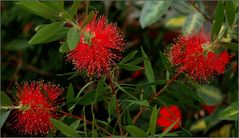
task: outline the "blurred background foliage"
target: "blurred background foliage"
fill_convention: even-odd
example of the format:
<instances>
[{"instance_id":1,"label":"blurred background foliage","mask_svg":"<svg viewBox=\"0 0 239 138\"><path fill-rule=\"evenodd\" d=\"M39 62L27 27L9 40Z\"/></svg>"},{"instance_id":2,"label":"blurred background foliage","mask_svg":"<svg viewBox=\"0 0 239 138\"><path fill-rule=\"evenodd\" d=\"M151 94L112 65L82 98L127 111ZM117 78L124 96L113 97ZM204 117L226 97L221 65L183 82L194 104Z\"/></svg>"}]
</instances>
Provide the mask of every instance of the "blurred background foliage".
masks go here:
<instances>
[{"instance_id":1,"label":"blurred background foliage","mask_svg":"<svg viewBox=\"0 0 239 138\"><path fill-rule=\"evenodd\" d=\"M28 43L29 41L36 32L36 27L42 24L47 24L52 23L52 20L45 19L33 14L30 12L21 8L16 2L1 1L1 91L13 99L15 93L13 88L19 83L30 80L40 80L51 81L62 86L67 91L69 84L72 83L72 90L75 95L86 85L90 86L84 90L84 96L76 107L72 112L79 115L84 108L88 118L91 119L90 105L91 103L88 93L94 91L97 86L97 79L90 84L88 79L83 75L75 72L72 65L65 61L65 53L59 52L61 42L65 41L65 37L49 43L33 45ZM211 26L211 22L203 17L198 11L194 9L195 5L209 17L215 16L215 11L218 1L205 1L201 2L179 1L174 0L165 5L166 10L162 11L157 11L162 14L157 20L147 19L147 13L150 8L142 8L147 6L144 1L109 1L90 1L88 11L97 10L100 15L104 14L108 16L109 22L116 22L125 36L126 48L122 55L124 57L136 49L137 52L130 61L138 62L137 66L146 68L141 53L141 45L150 60L153 71L154 80L167 80L172 77L174 70L168 62L165 54L170 48L175 39L180 35L198 31L202 28L206 33L210 34ZM170 134L174 136L220 136L224 137L231 136L238 136L238 124L237 120L238 108L238 58L237 47L231 48L232 43L238 45L238 13L235 13L234 26L231 30L222 30L228 27L224 21L221 30L227 33L221 33L223 42L227 44L228 51L232 56L224 75L217 76L205 84L201 84L189 79L183 74L174 82L155 100L151 106L156 105L160 106L176 104L182 109L183 115L182 129ZM147 76L143 70L134 69L128 70L119 64L120 69L116 73L116 79L120 85L118 88L120 100L128 99L128 95L121 91L126 91L136 97L140 97L141 103L133 105L128 110L129 102L122 102L122 109L127 109L127 113L122 114L123 125L128 125L128 112L133 117L139 109L140 105L149 106L144 101L152 95L152 89L160 90L164 85L164 83L157 83L157 85L136 85L148 83ZM112 102L105 91L99 102L94 105L95 117L103 122L109 123L110 126L114 126L114 112L107 104ZM142 129L147 130L152 107L143 112L136 125ZM87 2L82 0L79 5L77 15L84 16ZM2 136L13 136L12 130L8 126L6 122L2 129ZM69 125L75 120L67 117L62 121ZM73 3L69 1L64 2L65 9L69 9ZM238 1L232 1L235 11L238 11ZM108 118L108 113L112 113L113 118ZM162 131L157 127L156 134ZM58 136L64 136L59 131ZM63 109L67 110L67 106L63 106ZM160 5L155 0L155 5ZM62 97L67 97L65 93ZM83 127L79 125L79 130Z\"/></svg>"}]
</instances>

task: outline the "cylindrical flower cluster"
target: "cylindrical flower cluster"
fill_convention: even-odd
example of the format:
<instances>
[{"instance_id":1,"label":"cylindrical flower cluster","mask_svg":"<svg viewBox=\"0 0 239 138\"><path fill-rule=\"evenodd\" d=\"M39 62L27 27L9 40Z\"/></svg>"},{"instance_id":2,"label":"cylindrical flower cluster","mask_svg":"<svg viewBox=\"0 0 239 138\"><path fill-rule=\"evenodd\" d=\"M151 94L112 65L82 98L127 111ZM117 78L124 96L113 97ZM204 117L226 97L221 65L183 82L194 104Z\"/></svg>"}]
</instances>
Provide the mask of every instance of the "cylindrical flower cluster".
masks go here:
<instances>
[{"instance_id":1,"label":"cylindrical flower cluster","mask_svg":"<svg viewBox=\"0 0 239 138\"><path fill-rule=\"evenodd\" d=\"M14 119L12 123L13 128L15 129L22 134L27 135L44 135L48 133L48 132L53 126L49 119L57 117L57 112L56 114L57 106L57 98L63 93L63 89L60 88L50 83L44 83L43 81L39 81L37 82L26 82L22 85L21 86L19 85L17 91L18 89L19 106L22 107L12 113L14 114L13 115Z\"/></svg>"},{"instance_id":2,"label":"cylindrical flower cluster","mask_svg":"<svg viewBox=\"0 0 239 138\"><path fill-rule=\"evenodd\" d=\"M97 75L99 76L105 73L109 72L112 66L115 62L116 61L120 59L119 52L123 50L124 41L120 32L118 28L115 24L109 23L107 23L107 20L105 16L104 16L97 18L96 19L96 15L93 20L88 23L83 29L82 31L83 33L79 35L80 39L80 40L75 49L68 53L67 58L67 60L72 61L75 67L78 71L87 71L88 76L92 77L93 75ZM79 23L80 27L82 23Z\"/></svg>"},{"instance_id":3,"label":"cylindrical flower cluster","mask_svg":"<svg viewBox=\"0 0 239 138\"><path fill-rule=\"evenodd\" d=\"M217 47L214 45L210 44L210 43L209 39L202 33L198 33L200 34L195 34L186 36L182 36L178 38L178 41L174 44L173 45L171 50L170 51L169 56L171 63L177 67L178 67L178 71L184 72L191 76L193 78L200 81L204 81L207 80L214 75L224 73L225 67L226 65L229 61L229 54L225 51L218 53L215 52Z\"/></svg>"}]
</instances>

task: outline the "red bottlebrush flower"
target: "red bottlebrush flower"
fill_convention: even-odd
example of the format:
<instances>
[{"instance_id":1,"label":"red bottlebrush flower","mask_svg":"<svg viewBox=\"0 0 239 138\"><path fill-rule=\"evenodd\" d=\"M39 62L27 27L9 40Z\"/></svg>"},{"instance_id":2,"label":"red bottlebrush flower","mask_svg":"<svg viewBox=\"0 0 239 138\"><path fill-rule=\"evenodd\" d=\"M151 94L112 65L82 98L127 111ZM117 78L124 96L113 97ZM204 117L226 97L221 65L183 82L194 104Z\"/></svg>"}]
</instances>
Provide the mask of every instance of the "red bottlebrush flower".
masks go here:
<instances>
[{"instance_id":1,"label":"red bottlebrush flower","mask_svg":"<svg viewBox=\"0 0 239 138\"><path fill-rule=\"evenodd\" d=\"M139 77L142 73L141 70L138 70L134 72L131 76L131 78L135 79L135 78Z\"/></svg>"},{"instance_id":2,"label":"red bottlebrush flower","mask_svg":"<svg viewBox=\"0 0 239 138\"><path fill-rule=\"evenodd\" d=\"M25 83L21 86L18 86L19 105L21 108L14 112L14 121L12 124L13 128L17 130L19 132L25 135L44 135L48 133L49 129L53 127L53 125L50 121L49 119L53 117L57 118L56 110L56 106L55 106L57 98L63 93L63 89L60 88L50 83L44 83L41 81L37 82L30 82Z\"/></svg>"},{"instance_id":3,"label":"red bottlebrush flower","mask_svg":"<svg viewBox=\"0 0 239 138\"><path fill-rule=\"evenodd\" d=\"M121 58L118 54L120 52L124 49L123 44L124 46L124 41L119 30L116 25L111 23L107 23L107 20L105 16L100 17L97 19L95 15L95 18L87 24L84 28L82 32L84 32L79 36L80 40L75 49L68 53L67 58L67 60L71 60L77 70L80 71L86 70L88 75L88 76L92 77L94 74L98 74L98 76L99 76L110 71L110 69L115 62ZM81 26L82 22L78 25Z\"/></svg>"},{"instance_id":4,"label":"red bottlebrush flower","mask_svg":"<svg viewBox=\"0 0 239 138\"><path fill-rule=\"evenodd\" d=\"M207 111L208 114L210 114L214 111L217 106L213 105L213 106L204 105L203 108L206 112Z\"/></svg>"},{"instance_id":5,"label":"red bottlebrush flower","mask_svg":"<svg viewBox=\"0 0 239 138\"><path fill-rule=\"evenodd\" d=\"M180 71L188 73L191 77L197 80L204 81L205 81L213 75L219 74L223 74L226 65L229 61L229 54L225 51L221 52L220 54L216 54L214 51L216 47L210 43L209 39L204 35L201 33L197 34L187 36L183 36L179 37L178 42L174 44L173 45L171 50L169 54L170 59L172 64L178 67Z\"/></svg>"},{"instance_id":6,"label":"red bottlebrush flower","mask_svg":"<svg viewBox=\"0 0 239 138\"><path fill-rule=\"evenodd\" d=\"M177 129L178 129L182 121L182 119L181 110L175 105L170 105L172 106L165 107L161 107L161 109L159 111L159 115L157 119L157 125L160 127L162 127L163 131L165 130L176 121L178 121L178 123L177 123L173 126L172 130Z\"/></svg>"},{"instance_id":7,"label":"red bottlebrush flower","mask_svg":"<svg viewBox=\"0 0 239 138\"><path fill-rule=\"evenodd\" d=\"M32 27L32 22L29 22L25 24L23 28L23 33L27 33Z\"/></svg>"}]
</instances>

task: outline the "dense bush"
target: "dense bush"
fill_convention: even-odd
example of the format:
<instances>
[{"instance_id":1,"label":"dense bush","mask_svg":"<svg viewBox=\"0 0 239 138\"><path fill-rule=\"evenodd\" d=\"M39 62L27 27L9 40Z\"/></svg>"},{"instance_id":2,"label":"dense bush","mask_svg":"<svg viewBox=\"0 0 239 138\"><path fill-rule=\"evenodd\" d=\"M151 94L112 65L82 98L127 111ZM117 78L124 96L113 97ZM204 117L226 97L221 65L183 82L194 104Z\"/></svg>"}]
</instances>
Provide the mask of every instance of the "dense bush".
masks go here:
<instances>
[{"instance_id":1,"label":"dense bush","mask_svg":"<svg viewBox=\"0 0 239 138\"><path fill-rule=\"evenodd\" d=\"M98 137L113 136L153 137L174 136L188 137L197 136L238 137L238 55L238 1L186 1L180 0L134 1L53 1L35 1L1 2L2 19L1 24L1 117L1 136L48 136Z\"/></svg>"}]
</instances>

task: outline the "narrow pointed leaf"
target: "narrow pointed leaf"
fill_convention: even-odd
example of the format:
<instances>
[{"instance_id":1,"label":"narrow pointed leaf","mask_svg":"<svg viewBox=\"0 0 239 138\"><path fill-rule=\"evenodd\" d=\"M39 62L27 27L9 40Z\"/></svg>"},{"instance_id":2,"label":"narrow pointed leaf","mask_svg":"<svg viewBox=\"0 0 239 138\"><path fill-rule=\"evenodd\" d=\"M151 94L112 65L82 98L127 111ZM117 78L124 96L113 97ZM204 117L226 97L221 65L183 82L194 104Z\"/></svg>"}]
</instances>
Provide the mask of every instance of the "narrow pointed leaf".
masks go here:
<instances>
[{"instance_id":1,"label":"narrow pointed leaf","mask_svg":"<svg viewBox=\"0 0 239 138\"><path fill-rule=\"evenodd\" d=\"M128 64L124 64L120 63L119 66L120 68L125 70L132 71L142 70L143 68L139 66Z\"/></svg>"},{"instance_id":2,"label":"narrow pointed leaf","mask_svg":"<svg viewBox=\"0 0 239 138\"><path fill-rule=\"evenodd\" d=\"M156 127L156 123L158 114L158 110L156 106L155 106L152 111L150 119L149 131L150 131L151 136L154 136L155 135Z\"/></svg>"},{"instance_id":3,"label":"narrow pointed leaf","mask_svg":"<svg viewBox=\"0 0 239 138\"><path fill-rule=\"evenodd\" d=\"M220 31L222 24L224 20L224 8L223 3L222 1L218 1L217 7L216 8L214 12L214 18L212 26L211 35L212 42L214 40Z\"/></svg>"},{"instance_id":4,"label":"narrow pointed leaf","mask_svg":"<svg viewBox=\"0 0 239 138\"><path fill-rule=\"evenodd\" d=\"M67 125L60 121L53 118L50 118L50 120L56 128L62 132L65 136L70 137L78 137L81 136L77 133L76 132L73 128Z\"/></svg>"},{"instance_id":5,"label":"narrow pointed leaf","mask_svg":"<svg viewBox=\"0 0 239 138\"><path fill-rule=\"evenodd\" d=\"M63 19L59 16L58 15L57 11L56 11L50 7L46 5L45 4L38 1L21 1L16 4L23 8L31 12L36 15L40 16L44 18L55 20Z\"/></svg>"},{"instance_id":6,"label":"narrow pointed leaf","mask_svg":"<svg viewBox=\"0 0 239 138\"><path fill-rule=\"evenodd\" d=\"M160 57L163 64L167 71L172 75L173 74L173 70L170 62L166 56L160 51Z\"/></svg>"},{"instance_id":7,"label":"narrow pointed leaf","mask_svg":"<svg viewBox=\"0 0 239 138\"><path fill-rule=\"evenodd\" d=\"M144 51L142 47L141 48L142 55L144 58L144 65L146 76L148 80L148 82L155 82L155 78L153 70L150 59L148 57ZM156 86L155 85L151 85L151 87L155 93L156 90Z\"/></svg>"},{"instance_id":8,"label":"narrow pointed leaf","mask_svg":"<svg viewBox=\"0 0 239 138\"><path fill-rule=\"evenodd\" d=\"M0 126L2 129L2 127L7 119L11 111L12 110L10 110L6 112L2 114L1 113L0 122Z\"/></svg>"},{"instance_id":9,"label":"narrow pointed leaf","mask_svg":"<svg viewBox=\"0 0 239 138\"><path fill-rule=\"evenodd\" d=\"M111 99L111 100L108 106L108 113L111 115L115 115L116 111L116 98L114 95Z\"/></svg>"},{"instance_id":10,"label":"narrow pointed leaf","mask_svg":"<svg viewBox=\"0 0 239 138\"><path fill-rule=\"evenodd\" d=\"M126 126L126 129L129 134L134 137L146 137L147 136L145 132L141 129L135 126Z\"/></svg>"},{"instance_id":11,"label":"narrow pointed leaf","mask_svg":"<svg viewBox=\"0 0 239 138\"><path fill-rule=\"evenodd\" d=\"M173 1L172 7L177 11L180 13L187 15L191 13L193 11L192 6L191 7L188 3L187 5L187 1L183 0L175 0L177 1Z\"/></svg>"},{"instance_id":12,"label":"narrow pointed leaf","mask_svg":"<svg viewBox=\"0 0 239 138\"><path fill-rule=\"evenodd\" d=\"M233 1L225 1L225 12L228 24L231 26L233 25L234 20L236 12L235 8L234 7Z\"/></svg>"},{"instance_id":13,"label":"narrow pointed leaf","mask_svg":"<svg viewBox=\"0 0 239 138\"><path fill-rule=\"evenodd\" d=\"M217 105L221 103L223 99L222 100L222 95L220 89L219 89L216 87L209 85L204 85L200 86L198 89L197 87L197 92L198 96L202 98L206 103L208 105Z\"/></svg>"},{"instance_id":14,"label":"narrow pointed leaf","mask_svg":"<svg viewBox=\"0 0 239 138\"><path fill-rule=\"evenodd\" d=\"M161 135L162 137L167 135L169 133L167 132L171 132L170 131L173 127L174 126L179 122L179 119L178 119L173 123L165 130L163 132Z\"/></svg>"},{"instance_id":15,"label":"narrow pointed leaf","mask_svg":"<svg viewBox=\"0 0 239 138\"><path fill-rule=\"evenodd\" d=\"M219 114L219 119L224 120L231 120L236 121L238 118L239 109L238 106L238 102L235 102L233 103L226 108L220 113Z\"/></svg>"},{"instance_id":16,"label":"narrow pointed leaf","mask_svg":"<svg viewBox=\"0 0 239 138\"><path fill-rule=\"evenodd\" d=\"M12 101L11 100L6 93L5 93L1 91L1 105L4 106L12 105Z\"/></svg>"},{"instance_id":17,"label":"narrow pointed leaf","mask_svg":"<svg viewBox=\"0 0 239 138\"><path fill-rule=\"evenodd\" d=\"M74 129L75 130L79 127L81 120L77 119L79 120L77 120L70 124L70 127Z\"/></svg>"},{"instance_id":18,"label":"narrow pointed leaf","mask_svg":"<svg viewBox=\"0 0 239 138\"><path fill-rule=\"evenodd\" d=\"M78 9L80 5L80 2L82 2L78 0L74 0L72 5L70 9L70 11L71 15L75 15L76 14Z\"/></svg>"},{"instance_id":19,"label":"narrow pointed leaf","mask_svg":"<svg viewBox=\"0 0 239 138\"><path fill-rule=\"evenodd\" d=\"M223 42L219 42L220 45L226 48L230 49L234 51L238 51L238 44L237 43Z\"/></svg>"},{"instance_id":20,"label":"narrow pointed leaf","mask_svg":"<svg viewBox=\"0 0 239 138\"><path fill-rule=\"evenodd\" d=\"M74 91L72 83L70 83L68 87L66 99L66 102L69 103L74 97ZM68 109L73 105L68 104L67 105Z\"/></svg>"},{"instance_id":21,"label":"narrow pointed leaf","mask_svg":"<svg viewBox=\"0 0 239 138\"><path fill-rule=\"evenodd\" d=\"M137 51L136 49L135 51L134 51L130 53L124 58L120 61L120 64L122 64L126 63L131 60L132 60L135 55L136 55Z\"/></svg>"},{"instance_id":22,"label":"narrow pointed leaf","mask_svg":"<svg viewBox=\"0 0 239 138\"><path fill-rule=\"evenodd\" d=\"M83 28L94 18L95 14L95 12L93 11L91 12L90 13L87 17L83 22L81 28Z\"/></svg>"},{"instance_id":23,"label":"narrow pointed leaf","mask_svg":"<svg viewBox=\"0 0 239 138\"><path fill-rule=\"evenodd\" d=\"M69 30L63 28L64 22L55 22L44 26L38 31L37 32L31 39L29 42L29 44L39 44L51 42L59 39L65 36L67 31Z\"/></svg>"},{"instance_id":24,"label":"narrow pointed leaf","mask_svg":"<svg viewBox=\"0 0 239 138\"><path fill-rule=\"evenodd\" d=\"M105 81L106 81L105 77L102 77L98 83L96 90L95 100L96 102L98 97L104 89Z\"/></svg>"}]
</instances>

